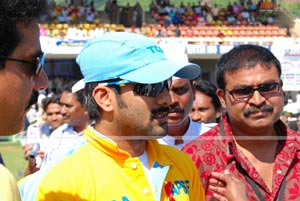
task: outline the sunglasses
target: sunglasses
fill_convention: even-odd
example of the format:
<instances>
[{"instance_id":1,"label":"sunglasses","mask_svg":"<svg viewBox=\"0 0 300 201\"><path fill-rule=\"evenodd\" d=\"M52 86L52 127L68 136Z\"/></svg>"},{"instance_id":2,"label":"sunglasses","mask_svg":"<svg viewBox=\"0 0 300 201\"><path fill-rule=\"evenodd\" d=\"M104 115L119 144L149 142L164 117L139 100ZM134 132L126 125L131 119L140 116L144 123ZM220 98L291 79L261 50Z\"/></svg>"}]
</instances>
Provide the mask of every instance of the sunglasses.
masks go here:
<instances>
[{"instance_id":1,"label":"sunglasses","mask_svg":"<svg viewBox=\"0 0 300 201\"><path fill-rule=\"evenodd\" d=\"M44 57L44 53L41 54L41 55L36 58L36 60L30 61L18 59L5 56L0 56L0 61L1 59L3 60L7 60L23 63L30 64L32 66L30 74L33 75L38 76L40 72L41 72L44 66L44 62L45 58Z\"/></svg>"},{"instance_id":2,"label":"sunglasses","mask_svg":"<svg viewBox=\"0 0 300 201\"><path fill-rule=\"evenodd\" d=\"M234 99L239 101L243 101L247 100L253 96L254 91L258 91L262 97L271 97L277 95L278 95L280 87L280 83L265 83L267 84L262 84L256 87L250 87L250 86L232 90L230 91L227 90L229 93L233 98Z\"/></svg>"},{"instance_id":3,"label":"sunglasses","mask_svg":"<svg viewBox=\"0 0 300 201\"><path fill-rule=\"evenodd\" d=\"M103 83L99 83L98 85L110 86L115 85L127 84L130 83L135 85L133 90L134 94L139 95L141 95L151 97L155 97L162 93L164 89L165 88L170 89L172 81L171 79L166 80L162 82L151 84L144 84L131 82L127 80L123 80L117 79L115 80L110 81Z\"/></svg>"}]
</instances>

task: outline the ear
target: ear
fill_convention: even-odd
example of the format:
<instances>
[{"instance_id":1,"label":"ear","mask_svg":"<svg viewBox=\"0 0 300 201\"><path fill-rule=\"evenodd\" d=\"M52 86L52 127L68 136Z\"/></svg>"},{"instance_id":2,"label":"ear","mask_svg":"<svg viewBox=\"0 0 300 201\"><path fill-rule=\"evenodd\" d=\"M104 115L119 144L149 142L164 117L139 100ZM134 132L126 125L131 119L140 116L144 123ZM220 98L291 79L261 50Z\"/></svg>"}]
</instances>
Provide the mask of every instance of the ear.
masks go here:
<instances>
[{"instance_id":1,"label":"ear","mask_svg":"<svg viewBox=\"0 0 300 201\"><path fill-rule=\"evenodd\" d=\"M222 107L226 109L226 105L225 94L224 90L223 90L219 88L216 90L216 92L218 97L222 105Z\"/></svg>"},{"instance_id":2,"label":"ear","mask_svg":"<svg viewBox=\"0 0 300 201\"><path fill-rule=\"evenodd\" d=\"M97 86L93 91L93 96L95 101L100 108L104 111L110 112L111 111L114 109L112 102L113 102L112 99L113 94L114 94L111 89L105 86Z\"/></svg>"}]
</instances>

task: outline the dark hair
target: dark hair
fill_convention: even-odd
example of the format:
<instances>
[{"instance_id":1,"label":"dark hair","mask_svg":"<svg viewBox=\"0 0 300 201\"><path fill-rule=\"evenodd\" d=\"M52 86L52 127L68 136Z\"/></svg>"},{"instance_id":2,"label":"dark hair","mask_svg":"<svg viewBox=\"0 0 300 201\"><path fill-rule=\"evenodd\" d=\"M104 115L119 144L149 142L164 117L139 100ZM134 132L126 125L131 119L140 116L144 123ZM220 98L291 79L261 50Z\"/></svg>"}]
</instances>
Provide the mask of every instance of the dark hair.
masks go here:
<instances>
[{"instance_id":1,"label":"dark hair","mask_svg":"<svg viewBox=\"0 0 300 201\"><path fill-rule=\"evenodd\" d=\"M89 83L86 83L85 85L84 92L84 96L85 100L84 105L87 111L88 111L89 117L92 120L98 121L101 117L101 109L95 101L95 100L93 96L93 90L94 90L97 85L98 87L99 82L93 82ZM112 88L115 92L116 94L120 94L120 89L119 85L111 85L110 88Z\"/></svg>"},{"instance_id":2,"label":"dark hair","mask_svg":"<svg viewBox=\"0 0 300 201\"><path fill-rule=\"evenodd\" d=\"M216 111L222 108L221 103L216 93L217 88L212 83L207 80L203 80L199 79L194 81L194 86L195 90L199 91L203 93L209 97L210 97L212 103Z\"/></svg>"},{"instance_id":3,"label":"dark hair","mask_svg":"<svg viewBox=\"0 0 300 201\"><path fill-rule=\"evenodd\" d=\"M62 92L63 91L72 93L72 88L75 83L76 85L77 80L73 80L69 81L67 83L63 84Z\"/></svg>"},{"instance_id":4,"label":"dark hair","mask_svg":"<svg viewBox=\"0 0 300 201\"><path fill-rule=\"evenodd\" d=\"M74 93L75 95L76 93L77 99L81 104L84 108L85 106L85 101L84 90L82 90L84 89L80 90Z\"/></svg>"},{"instance_id":5,"label":"dark hair","mask_svg":"<svg viewBox=\"0 0 300 201\"><path fill-rule=\"evenodd\" d=\"M47 97L42 100L42 107L44 111L46 111L48 106L52 103L55 103L61 105L60 100L60 96L58 95L52 95L54 96Z\"/></svg>"},{"instance_id":6,"label":"dark hair","mask_svg":"<svg viewBox=\"0 0 300 201\"><path fill-rule=\"evenodd\" d=\"M80 104L84 107L85 103L84 90L82 89L80 90L79 90L74 93L76 96L77 101L81 103ZM64 85L63 90L63 92L73 93L72 90L73 85L77 82L77 80L73 80Z\"/></svg>"},{"instance_id":7,"label":"dark hair","mask_svg":"<svg viewBox=\"0 0 300 201\"><path fill-rule=\"evenodd\" d=\"M92 120L96 120L100 119L101 113L100 107L98 105L95 101L93 96L93 92L94 88L98 85L98 82L94 82L90 83L86 83L85 85L84 92L85 97L85 101L84 105L87 111L88 111L89 117Z\"/></svg>"},{"instance_id":8,"label":"dark hair","mask_svg":"<svg viewBox=\"0 0 300 201\"><path fill-rule=\"evenodd\" d=\"M256 45L246 44L248 45L242 45L235 47L225 54L220 58L216 65L216 78L218 87L224 90L226 85L224 78L224 74L227 72L233 72L239 69L244 68L249 68L254 67L258 64L261 64L268 68L270 68L272 64L276 66L278 72L279 78L281 75L281 65L279 61L271 52L271 51L264 47Z\"/></svg>"},{"instance_id":9,"label":"dark hair","mask_svg":"<svg viewBox=\"0 0 300 201\"><path fill-rule=\"evenodd\" d=\"M21 23L25 24L29 22L34 19L38 19L43 15L47 15L49 10L48 4L48 0L1 0L0 3L0 55L5 56L9 56L14 50L17 46L20 41L21 41L22 35L20 34L20 30L18 30L17 25Z\"/></svg>"}]
</instances>

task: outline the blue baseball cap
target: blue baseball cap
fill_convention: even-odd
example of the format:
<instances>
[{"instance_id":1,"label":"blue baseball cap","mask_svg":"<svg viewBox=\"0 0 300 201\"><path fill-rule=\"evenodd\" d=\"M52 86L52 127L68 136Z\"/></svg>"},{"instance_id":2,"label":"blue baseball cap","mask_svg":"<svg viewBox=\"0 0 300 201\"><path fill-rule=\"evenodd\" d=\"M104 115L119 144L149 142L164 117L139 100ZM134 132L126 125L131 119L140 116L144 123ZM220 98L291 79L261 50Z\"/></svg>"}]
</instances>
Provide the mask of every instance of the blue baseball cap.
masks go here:
<instances>
[{"instance_id":1,"label":"blue baseball cap","mask_svg":"<svg viewBox=\"0 0 300 201\"><path fill-rule=\"evenodd\" d=\"M201 69L199 65L192 63L167 59L161 47L153 40L142 35L128 32L116 32L112 33L108 33L90 40L86 43L76 59L76 61L80 67L81 72L84 78L85 83L106 81L112 79L122 79L137 83L148 84L157 83L166 80L174 75L177 77L188 79L193 79L199 76Z\"/></svg>"}]
</instances>

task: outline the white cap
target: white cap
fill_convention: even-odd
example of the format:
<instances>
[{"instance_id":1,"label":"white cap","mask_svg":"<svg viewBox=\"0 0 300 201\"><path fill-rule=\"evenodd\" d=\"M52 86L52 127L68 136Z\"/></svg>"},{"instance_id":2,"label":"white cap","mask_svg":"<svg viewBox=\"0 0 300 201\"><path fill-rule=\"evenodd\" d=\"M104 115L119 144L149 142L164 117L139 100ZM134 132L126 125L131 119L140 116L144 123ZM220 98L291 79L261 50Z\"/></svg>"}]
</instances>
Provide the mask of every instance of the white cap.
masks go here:
<instances>
[{"instance_id":1,"label":"white cap","mask_svg":"<svg viewBox=\"0 0 300 201\"><path fill-rule=\"evenodd\" d=\"M78 81L73 85L71 91L72 89L72 93L75 93L83 89L84 89L85 85L84 80L82 79Z\"/></svg>"}]
</instances>

